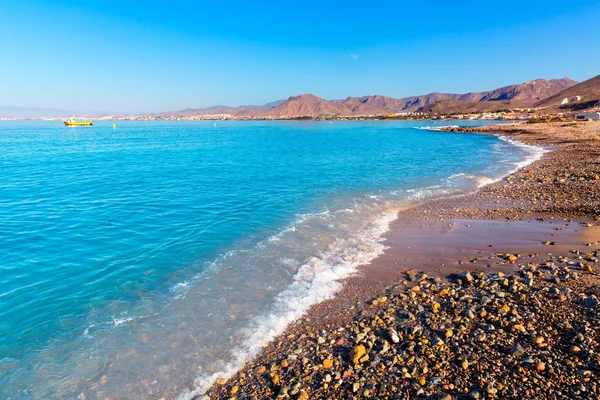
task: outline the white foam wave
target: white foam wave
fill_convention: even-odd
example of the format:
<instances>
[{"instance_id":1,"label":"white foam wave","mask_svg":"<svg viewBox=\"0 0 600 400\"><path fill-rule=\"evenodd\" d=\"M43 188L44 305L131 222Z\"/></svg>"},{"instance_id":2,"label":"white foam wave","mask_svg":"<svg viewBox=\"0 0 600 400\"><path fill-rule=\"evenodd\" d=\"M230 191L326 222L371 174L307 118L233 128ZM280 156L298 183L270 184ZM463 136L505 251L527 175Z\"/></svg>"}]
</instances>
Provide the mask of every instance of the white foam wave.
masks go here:
<instances>
[{"instance_id":1,"label":"white foam wave","mask_svg":"<svg viewBox=\"0 0 600 400\"><path fill-rule=\"evenodd\" d=\"M457 125L446 125L442 126L431 126L417 127L413 127L414 129L423 130L440 131L446 129L452 129L459 128L459 126Z\"/></svg>"},{"instance_id":2,"label":"white foam wave","mask_svg":"<svg viewBox=\"0 0 600 400\"><path fill-rule=\"evenodd\" d=\"M538 146L529 145L509 137L498 135L497 137L501 140L505 142L509 143L514 146L523 149L528 154L524 161L517 162L512 164L515 165L515 169L508 174L513 173L537 161L543 157L543 155L549 151L549 149L544 147Z\"/></svg>"},{"instance_id":3,"label":"white foam wave","mask_svg":"<svg viewBox=\"0 0 600 400\"><path fill-rule=\"evenodd\" d=\"M220 373L199 376L195 381L195 389L181 394L180 400L188 400L207 391L216 379L230 377L261 350L263 345L285 330L288 325L300 317L313 305L333 297L342 287L341 281L356 272L358 266L368 264L385 250L382 235L389 230L389 224L396 218L398 210L393 209L384 213L367 228L360 232L347 238L340 238L326 251L311 259L299 268L291 285L276 297L274 304L269 311L254 319L251 326L247 328L243 344L231 352L232 359Z\"/></svg>"},{"instance_id":4,"label":"white foam wave","mask_svg":"<svg viewBox=\"0 0 600 400\"><path fill-rule=\"evenodd\" d=\"M126 323L130 321L134 320L134 317L125 317L121 318L114 318L112 322L114 324L112 325L118 326Z\"/></svg>"}]
</instances>

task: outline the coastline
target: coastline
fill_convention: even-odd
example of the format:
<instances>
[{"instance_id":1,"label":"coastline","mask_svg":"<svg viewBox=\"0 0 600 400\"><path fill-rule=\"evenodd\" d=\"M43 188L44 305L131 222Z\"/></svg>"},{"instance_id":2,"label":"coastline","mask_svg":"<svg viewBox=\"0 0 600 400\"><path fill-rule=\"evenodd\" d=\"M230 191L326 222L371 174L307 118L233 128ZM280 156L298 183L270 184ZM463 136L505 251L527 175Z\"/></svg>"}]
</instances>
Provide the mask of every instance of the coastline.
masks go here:
<instances>
[{"instance_id":1,"label":"coastline","mask_svg":"<svg viewBox=\"0 0 600 400\"><path fill-rule=\"evenodd\" d=\"M352 379L364 371L359 364L353 368L347 354L355 349L351 344L358 339L347 330L358 320L376 316L382 309L373 305L373 299L386 297L404 307L415 283L407 279L406 271L414 268L425 271L428 277L418 284L453 288L444 278L452 272L483 270L482 282L515 272L522 258L506 261L501 254L528 254L522 262L542 265L557 254L567 258L574 247L582 254L598 246L575 246L584 240L581 230L589 230L576 222L559 221L565 218L591 224L600 217L599 182L597 177L600 169L596 160L600 159L600 124L508 124L463 130L470 132L507 136L527 144L553 146L554 150L532 164L496 182L479 189L476 193L449 199L434 200L401 212L386 235L388 250L369 265L364 266L356 276L346 279L343 289L336 297L313 306L305 316L289 326L284 333L268 344L256 358L228 380L219 379L206 394L193 398L236 398L240 397L273 398L279 396L295 398L333 397L351 394L358 397L387 396L380 389L387 386L382 381L381 388L362 389L365 385ZM404 379L411 384L397 392L414 395L426 392L427 386L415 381L412 377ZM434 396L458 395L462 392L445 384L431 390ZM593 227L584 239L597 243L600 233ZM494 241L492 245L474 242L488 232L496 232L486 239ZM566 243L565 246L552 246L552 256L542 254L549 247L544 242ZM431 250L445 238L452 238L442 251ZM323 331L331 332L346 332L334 335L336 339L320 338ZM577 280L584 286L596 275L585 274L586 278ZM325 346L331 358L322 359ZM528 233L514 241L518 234L522 230ZM387 394L396 393L389 388L384 390ZM531 236L547 240L531 240ZM332 359L331 366L323 360ZM301 348L304 343L310 350ZM547 222L536 221L542 218Z\"/></svg>"}]
</instances>

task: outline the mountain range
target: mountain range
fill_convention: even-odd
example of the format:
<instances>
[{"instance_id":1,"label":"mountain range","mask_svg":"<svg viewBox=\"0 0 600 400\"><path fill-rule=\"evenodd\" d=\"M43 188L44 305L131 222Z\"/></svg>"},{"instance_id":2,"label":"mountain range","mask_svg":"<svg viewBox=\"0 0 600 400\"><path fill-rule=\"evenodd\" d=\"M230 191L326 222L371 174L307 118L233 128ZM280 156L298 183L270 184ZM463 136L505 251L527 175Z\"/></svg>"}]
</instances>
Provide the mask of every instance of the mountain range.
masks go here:
<instances>
[{"instance_id":1,"label":"mountain range","mask_svg":"<svg viewBox=\"0 0 600 400\"><path fill-rule=\"evenodd\" d=\"M312 94L306 94L290 97L284 101L280 101L261 106L226 107L221 106L199 109L188 109L179 111L157 114L161 116L175 116L230 115L236 117L243 117L247 116L277 118L314 117L321 115L345 116L390 114L408 112L444 113L455 112L481 112L520 107L524 108L532 107L540 101L551 97L577 84L574 80L568 78L547 80L541 79L482 92L472 92L464 94L435 93L398 99L380 95L357 97L351 97L341 100L327 100Z\"/></svg>"}]
</instances>

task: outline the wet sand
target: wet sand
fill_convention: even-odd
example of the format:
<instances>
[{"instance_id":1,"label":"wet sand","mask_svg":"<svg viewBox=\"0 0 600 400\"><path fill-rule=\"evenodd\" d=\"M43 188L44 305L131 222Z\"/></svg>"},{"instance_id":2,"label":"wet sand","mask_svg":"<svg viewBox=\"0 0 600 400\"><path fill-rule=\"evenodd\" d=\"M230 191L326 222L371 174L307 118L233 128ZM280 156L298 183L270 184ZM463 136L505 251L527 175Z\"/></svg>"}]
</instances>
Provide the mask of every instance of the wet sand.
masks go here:
<instances>
[{"instance_id":1,"label":"wet sand","mask_svg":"<svg viewBox=\"0 0 600 400\"><path fill-rule=\"evenodd\" d=\"M479 128L478 133L502 134L530 144L552 146L553 150L537 162L471 195L432 201L401 212L386 236L388 249L381 257L344 282L344 288L335 298L313 306L305 317L288 327L287 331L266 346L261 354L230 379L220 379L203 398L412 398L416 396L435 398L514 398L520 382L565 382L550 385L540 392L530 388L537 398L598 398L599 358L592 348L598 345L597 303L598 289L598 251L600 244L600 182L600 123L559 123L555 124L513 124ZM501 358L499 365L488 365L477 371L455 366L464 364L453 357L459 342L465 358L476 358L478 353ZM471 313L473 299L481 300L481 296L494 298L493 317L482 316L479 324L467 323L458 317ZM572 327L556 330L556 335L543 339L554 314L570 311L565 320L588 323L574 332ZM537 347L527 348L535 338L563 343L546 355ZM529 326L520 320L524 318L518 311L513 317L502 314L506 302L513 308L538 309L529 315ZM525 346L528 359L524 364L509 350L505 360L506 346ZM498 337L481 340L481 324L502 332ZM510 301L495 297L497 282L508 285ZM445 279L452 274L468 271L476 278L468 282ZM542 315L544 298L560 299L548 315ZM453 337L443 334L443 329L460 330L456 343L436 345ZM413 318L406 322L398 313L397 308L411 311ZM586 352L584 358L570 350L574 346ZM487 339L503 342L503 348L487 343ZM435 312L424 310L435 303L441 305ZM572 339L582 332L587 335L582 341ZM354 356L363 350L367 352L357 360ZM445 291L453 292L453 296L441 295ZM410 342L422 347L418 352ZM392 341L390 331L398 333Z\"/></svg>"}]
</instances>

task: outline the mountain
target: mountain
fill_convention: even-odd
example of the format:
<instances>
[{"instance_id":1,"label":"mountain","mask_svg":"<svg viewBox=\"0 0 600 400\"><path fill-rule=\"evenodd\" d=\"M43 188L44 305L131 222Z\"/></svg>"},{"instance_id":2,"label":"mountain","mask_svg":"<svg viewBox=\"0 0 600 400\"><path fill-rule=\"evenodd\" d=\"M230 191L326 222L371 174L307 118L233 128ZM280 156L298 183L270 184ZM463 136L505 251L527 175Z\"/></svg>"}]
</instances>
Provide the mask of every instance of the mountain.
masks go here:
<instances>
[{"instance_id":1,"label":"mountain","mask_svg":"<svg viewBox=\"0 0 600 400\"><path fill-rule=\"evenodd\" d=\"M299 96L293 96L277 106L267 111L266 115L270 117L284 118L289 117L300 117L309 116L313 117L324 114L345 115L348 111L343 102L329 101L311 94L304 94Z\"/></svg>"},{"instance_id":2,"label":"mountain","mask_svg":"<svg viewBox=\"0 0 600 400\"><path fill-rule=\"evenodd\" d=\"M485 92L472 93L468 93L459 97L458 100L467 101L518 101L522 103L533 104L552 96L570 87L574 86L577 82L568 78L561 79L550 79L552 80L539 79L515 85L511 85Z\"/></svg>"},{"instance_id":3,"label":"mountain","mask_svg":"<svg viewBox=\"0 0 600 400\"><path fill-rule=\"evenodd\" d=\"M600 75L597 76L573 86L537 103L536 106L544 109L549 112L556 111L576 111L594 108L600 106Z\"/></svg>"}]
</instances>

